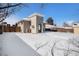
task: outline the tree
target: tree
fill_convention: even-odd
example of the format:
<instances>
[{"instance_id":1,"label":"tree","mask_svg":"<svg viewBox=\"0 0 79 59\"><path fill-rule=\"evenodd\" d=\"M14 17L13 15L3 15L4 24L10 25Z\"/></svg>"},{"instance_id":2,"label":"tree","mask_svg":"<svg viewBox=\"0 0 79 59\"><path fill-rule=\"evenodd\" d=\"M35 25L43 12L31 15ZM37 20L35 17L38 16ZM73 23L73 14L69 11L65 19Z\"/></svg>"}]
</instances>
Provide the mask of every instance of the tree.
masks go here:
<instances>
[{"instance_id":1,"label":"tree","mask_svg":"<svg viewBox=\"0 0 79 59\"><path fill-rule=\"evenodd\" d=\"M64 27L69 27L69 24L65 22L63 24Z\"/></svg>"},{"instance_id":2,"label":"tree","mask_svg":"<svg viewBox=\"0 0 79 59\"><path fill-rule=\"evenodd\" d=\"M54 21L53 21L52 17L49 17L46 22L51 25L54 25Z\"/></svg>"},{"instance_id":3,"label":"tree","mask_svg":"<svg viewBox=\"0 0 79 59\"><path fill-rule=\"evenodd\" d=\"M21 6L28 7L29 8L31 4L25 3L27 4L23 3L25 4L21 3L0 3L0 22L1 22L5 19L7 19L5 18L15 12L16 8L17 9ZM43 8L47 5L42 3L38 5L40 5L39 8L41 9L45 9ZM22 8L20 8L20 9L21 9Z\"/></svg>"},{"instance_id":4,"label":"tree","mask_svg":"<svg viewBox=\"0 0 79 59\"><path fill-rule=\"evenodd\" d=\"M14 13L14 12L18 7L19 6L23 4L20 3L0 3L0 33L1 35L3 30L2 29L2 24L5 19L10 15L13 13Z\"/></svg>"},{"instance_id":5,"label":"tree","mask_svg":"<svg viewBox=\"0 0 79 59\"><path fill-rule=\"evenodd\" d=\"M23 5L20 3L0 3L0 22L1 22L6 19L6 17L13 13L14 11L15 10L16 10L18 6Z\"/></svg>"}]
</instances>

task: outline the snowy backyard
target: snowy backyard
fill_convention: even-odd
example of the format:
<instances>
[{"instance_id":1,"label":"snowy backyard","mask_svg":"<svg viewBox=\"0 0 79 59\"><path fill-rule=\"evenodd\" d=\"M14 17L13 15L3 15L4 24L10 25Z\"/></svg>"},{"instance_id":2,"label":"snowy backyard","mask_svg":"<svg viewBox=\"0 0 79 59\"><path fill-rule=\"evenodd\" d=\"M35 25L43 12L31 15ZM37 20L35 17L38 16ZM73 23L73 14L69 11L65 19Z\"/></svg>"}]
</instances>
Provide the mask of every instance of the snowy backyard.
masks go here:
<instances>
[{"instance_id":1,"label":"snowy backyard","mask_svg":"<svg viewBox=\"0 0 79 59\"><path fill-rule=\"evenodd\" d=\"M55 32L46 32L44 33L33 34L29 33L16 33L17 37L18 36L25 42L29 45L36 51L41 55L46 56L50 56L57 55L55 56L59 55L58 56L64 55L62 56L75 55L79 55L79 39L78 35L75 35L71 33Z\"/></svg>"},{"instance_id":2,"label":"snowy backyard","mask_svg":"<svg viewBox=\"0 0 79 59\"><path fill-rule=\"evenodd\" d=\"M2 52L0 47L0 52L1 53L3 54L1 55L9 55L7 56L14 55L30 55L34 56L32 55L39 56L37 55L46 56L73 56L71 55L75 56L79 56L79 36L71 33L57 32L46 32L42 33L35 34L29 33L5 33L1 35L0 36L0 46L1 46L2 43Z\"/></svg>"}]
</instances>

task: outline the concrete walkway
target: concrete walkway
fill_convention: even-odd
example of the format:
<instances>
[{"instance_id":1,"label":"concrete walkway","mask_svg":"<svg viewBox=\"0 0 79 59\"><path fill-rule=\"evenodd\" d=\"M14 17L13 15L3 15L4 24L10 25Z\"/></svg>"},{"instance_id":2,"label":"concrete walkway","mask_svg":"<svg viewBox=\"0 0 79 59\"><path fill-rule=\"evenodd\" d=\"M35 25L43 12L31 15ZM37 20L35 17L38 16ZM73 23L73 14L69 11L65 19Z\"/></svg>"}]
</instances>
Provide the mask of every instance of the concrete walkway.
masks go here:
<instances>
[{"instance_id":1,"label":"concrete walkway","mask_svg":"<svg viewBox=\"0 0 79 59\"><path fill-rule=\"evenodd\" d=\"M2 55L9 56L39 56L39 54L28 45L21 40L21 38L20 38L14 33L5 33L1 35L0 36L0 40L2 40Z\"/></svg>"}]
</instances>

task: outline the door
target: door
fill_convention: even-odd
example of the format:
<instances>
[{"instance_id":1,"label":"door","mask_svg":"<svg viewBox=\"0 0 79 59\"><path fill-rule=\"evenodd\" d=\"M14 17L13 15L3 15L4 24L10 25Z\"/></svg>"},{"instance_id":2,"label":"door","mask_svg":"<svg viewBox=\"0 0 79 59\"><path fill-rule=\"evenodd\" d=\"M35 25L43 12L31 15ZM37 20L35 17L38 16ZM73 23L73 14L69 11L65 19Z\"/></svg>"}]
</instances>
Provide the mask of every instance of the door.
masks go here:
<instances>
[{"instance_id":1,"label":"door","mask_svg":"<svg viewBox=\"0 0 79 59\"><path fill-rule=\"evenodd\" d=\"M39 28L38 32L41 33L42 31L42 26L43 25L39 24Z\"/></svg>"}]
</instances>

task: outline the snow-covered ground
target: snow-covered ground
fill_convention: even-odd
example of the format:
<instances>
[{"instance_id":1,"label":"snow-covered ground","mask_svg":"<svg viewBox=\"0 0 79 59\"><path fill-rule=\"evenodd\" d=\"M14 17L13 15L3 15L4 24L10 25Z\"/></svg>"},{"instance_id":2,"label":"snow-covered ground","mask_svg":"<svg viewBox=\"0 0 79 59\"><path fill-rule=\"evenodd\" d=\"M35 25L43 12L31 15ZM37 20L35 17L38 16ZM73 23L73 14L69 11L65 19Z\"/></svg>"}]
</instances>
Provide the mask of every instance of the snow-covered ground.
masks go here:
<instances>
[{"instance_id":1,"label":"snow-covered ground","mask_svg":"<svg viewBox=\"0 0 79 59\"><path fill-rule=\"evenodd\" d=\"M1 36L0 34L0 56L40 56L39 53L38 53L33 49L26 43L20 38L15 34L17 33L9 32L11 33L7 32L5 34L4 32Z\"/></svg>"},{"instance_id":2,"label":"snow-covered ground","mask_svg":"<svg viewBox=\"0 0 79 59\"><path fill-rule=\"evenodd\" d=\"M36 51L41 55L44 56L50 56L57 55L55 56L59 55L58 56L64 55L63 56L71 55L75 55L73 56L79 55L79 36L77 35L75 35L71 33L57 32L45 32L43 33L34 34L30 33L16 33L16 35L20 37L23 41L29 45Z\"/></svg>"}]
</instances>

